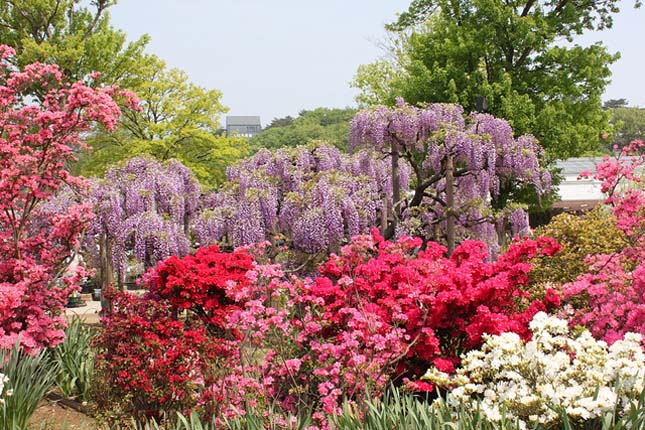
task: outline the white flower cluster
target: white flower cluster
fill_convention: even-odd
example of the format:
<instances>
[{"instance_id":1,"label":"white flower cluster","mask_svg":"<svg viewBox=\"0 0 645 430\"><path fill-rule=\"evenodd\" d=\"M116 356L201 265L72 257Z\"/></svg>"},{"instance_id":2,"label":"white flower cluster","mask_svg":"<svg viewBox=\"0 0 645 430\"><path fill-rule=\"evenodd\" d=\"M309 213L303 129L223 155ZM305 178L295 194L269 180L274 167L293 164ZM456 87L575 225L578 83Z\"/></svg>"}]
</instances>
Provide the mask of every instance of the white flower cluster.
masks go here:
<instances>
[{"instance_id":1,"label":"white flower cluster","mask_svg":"<svg viewBox=\"0 0 645 430\"><path fill-rule=\"evenodd\" d=\"M540 313L536 314L530 325L533 335L532 340L525 344L516 333L505 333L495 336L486 336L482 349L469 352L463 357L462 366L455 375L448 375L433 368L423 377L442 387L454 387L447 396L448 402L454 404L479 402L482 413L492 421L500 421L503 413L510 419L517 419L523 428L532 427L535 423L554 424L559 420L559 410L565 410L570 418L579 421L593 420L617 406L624 411L632 402L636 402L644 387L645 369L645 358L640 334L626 333L624 340L615 342L610 348L605 342L595 340L587 330L576 337L570 335L567 321Z\"/></svg>"},{"instance_id":2,"label":"white flower cluster","mask_svg":"<svg viewBox=\"0 0 645 430\"><path fill-rule=\"evenodd\" d=\"M9 378L5 375L2 373L0 373L0 406L3 406L5 401L3 393L4 393L4 389L5 385L9 382ZM8 391L7 396L11 394Z\"/></svg>"}]
</instances>

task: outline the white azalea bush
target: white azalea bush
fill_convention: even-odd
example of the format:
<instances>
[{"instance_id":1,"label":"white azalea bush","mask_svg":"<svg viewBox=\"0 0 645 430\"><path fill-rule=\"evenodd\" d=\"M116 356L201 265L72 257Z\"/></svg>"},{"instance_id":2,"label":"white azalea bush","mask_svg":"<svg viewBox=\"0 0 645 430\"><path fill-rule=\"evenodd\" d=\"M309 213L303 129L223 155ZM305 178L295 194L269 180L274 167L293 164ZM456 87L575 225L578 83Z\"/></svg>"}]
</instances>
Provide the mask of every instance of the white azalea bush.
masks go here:
<instances>
[{"instance_id":1,"label":"white azalea bush","mask_svg":"<svg viewBox=\"0 0 645 430\"><path fill-rule=\"evenodd\" d=\"M4 406L5 400L4 401L5 396L5 392L4 388L5 386L8 382L9 381L7 376L2 373L0 373L0 406Z\"/></svg>"},{"instance_id":2,"label":"white azalea bush","mask_svg":"<svg viewBox=\"0 0 645 430\"><path fill-rule=\"evenodd\" d=\"M505 333L494 336L487 335L482 349L469 352L463 357L462 366L455 375L448 375L432 367L424 377L438 386L451 388L446 397L449 404L472 404L479 401L481 413L491 421L498 422L504 418L518 421L521 428L530 428L537 424L546 427L559 423L560 413L564 411L570 419L577 421L593 420L616 408L620 411L624 411L637 401L644 387L645 367L641 335L632 333L626 334L624 340L617 341L609 348L605 342L595 340L587 330L576 336L570 333L567 321L539 312L529 325L533 335L531 342L524 342L516 333Z\"/></svg>"}]
</instances>

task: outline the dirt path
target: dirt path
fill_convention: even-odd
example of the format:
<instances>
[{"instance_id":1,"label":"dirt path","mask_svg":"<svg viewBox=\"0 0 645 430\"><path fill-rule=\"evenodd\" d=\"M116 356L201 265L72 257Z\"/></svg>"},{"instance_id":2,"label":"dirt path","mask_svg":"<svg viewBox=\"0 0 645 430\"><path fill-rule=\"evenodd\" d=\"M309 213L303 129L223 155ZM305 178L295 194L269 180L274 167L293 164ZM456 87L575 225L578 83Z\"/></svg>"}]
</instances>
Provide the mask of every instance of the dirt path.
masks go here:
<instances>
[{"instance_id":1,"label":"dirt path","mask_svg":"<svg viewBox=\"0 0 645 430\"><path fill-rule=\"evenodd\" d=\"M67 408L55 402L47 401L43 401L35 412L30 421L31 429L34 430L96 430L95 420L73 409Z\"/></svg>"}]
</instances>

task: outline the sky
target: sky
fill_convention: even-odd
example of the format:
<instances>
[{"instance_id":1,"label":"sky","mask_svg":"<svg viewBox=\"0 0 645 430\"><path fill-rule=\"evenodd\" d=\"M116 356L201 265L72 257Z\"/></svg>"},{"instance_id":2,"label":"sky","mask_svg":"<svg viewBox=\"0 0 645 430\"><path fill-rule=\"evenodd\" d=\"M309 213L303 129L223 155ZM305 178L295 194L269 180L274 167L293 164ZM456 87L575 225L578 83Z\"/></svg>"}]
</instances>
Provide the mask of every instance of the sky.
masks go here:
<instances>
[{"instance_id":1,"label":"sky","mask_svg":"<svg viewBox=\"0 0 645 430\"><path fill-rule=\"evenodd\" d=\"M184 69L194 83L222 91L224 105L230 108L229 115L260 115L263 127L274 118L297 115L300 110L321 107L352 107L357 90L349 85L359 65L372 62L386 54L381 47L386 35L383 26L407 8L411 0L121 0L111 11L112 25L125 31L131 41L146 33L152 38L148 51L162 57L169 66ZM613 52L621 51L621 59L612 65L613 81L606 91L604 99L626 98L632 106L645 106L645 9L636 10L625 0L611 30L586 35L578 40L581 45L601 41Z\"/></svg>"}]
</instances>

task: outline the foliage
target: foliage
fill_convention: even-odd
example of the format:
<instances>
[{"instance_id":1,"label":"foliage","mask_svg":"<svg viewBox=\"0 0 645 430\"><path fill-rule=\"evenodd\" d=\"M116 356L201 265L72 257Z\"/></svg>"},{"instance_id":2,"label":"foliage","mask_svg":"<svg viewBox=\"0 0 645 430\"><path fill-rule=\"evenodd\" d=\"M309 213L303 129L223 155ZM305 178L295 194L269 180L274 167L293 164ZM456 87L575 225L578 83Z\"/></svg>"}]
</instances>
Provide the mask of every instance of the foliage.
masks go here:
<instances>
[{"instance_id":1,"label":"foliage","mask_svg":"<svg viewBox=\"0 0 645 430\"><path fill-rule=\"evenodd\" d=\"M454 2L446 0L414 0L407 12L401 14L397 22L389 26L394 41L388 51L391 58L360 67L354 83L361 91L358 101L368 104L395 104L395 97L402 97L412 104L441 102L460 103L468 111L488 112L498 117L506 118L518 134L532 133L543 146L549 159L564 159L600 149L600 136L609 130L608 113L601 110L601 97L609 81L610 74L609 65L618 59L599 43L584 47L567 43L586 31L611 27L613 15L618 12L617 0L579 4L570 0L542 2L528 0L509 2L494 0Z\"/></svg>"},{"instance_id":2,"label":"foliage","mask_svg":"<svg viewBox=\"0 0 645 430\"><path fill-rule=\"evenodd\" d=\"M113 271L117 273L117 282L120 286L126 281L129 265L137 263L143 266L140 273L171 255L184 256L190 251L190 224L197 211L201 189L189 168L174 159L163 163L149 157L138 157L128 160L125 164L113 167L108 171L104 180L97 180L92 183L89 201L96 216L92 221L83 241L83 251L89 255L92 267L100 268L101 286L106 287L113 282Z\"/></svg>"},{"instance_id":3,"label":"foliage","mask_svg":"<svg viewBox=\"0 0 645 430\"><path fill-rule=\"evenodd\" d=\"M351 108L339 109L320 108L309 110L302 110L297 118L288 117L276 119L260 133L252 138L249 143L253 152L263 149L275 150L284 147L294 147L307 144L316 140L321 140L334 146L344 152L348 151L349 122L357 111Z\"/></svg>"},{"instance_id":4,"label":"foliage","mask_svg":"<svg viewBox=\"0 0 645 430\"><path fill-rule=\"evenodd\" d=\"M92 346L92 341L95 330L88 326L84 325L80 317L76 316L70 322L65 331L65 340L51 351L52 360L59 369L56 379L56 385L64 397L71 399L77 399L81 402L89 402L94 386L94 370L95 352Z\"/></svg>"},{"instance_id":5,"label":"foliage","mask_svg":"<svg viewBox=\"0 0 645 430\"><path fill-rule=\"evenodd\" d=\"M616 125L613 142L621 148L628 145L631 142L636 139L642 139L642 131L645 130L645 109L636 107L618 107L611 110L611 121Z\"/></svg>"},{"instance_id":6,"label":"foliage","mask_svg":"<svg viewBox=\"0 0 645 430\"><path fill-rule=\"evenodd\" d=\"M16 49L16 55L11 61L15 66L22 67L35 62L57 64L66 77L71 80L83 80L89 73L100 72L99 83L114 84L127 88L137 81L136 70L145 65L152 57L142 53L150 39L146 34L137 40L126 44L126 33L115 29L109 23L109 8L116 4L116 0L97 0L81 3L77 0L14 0L5 2L0 5L0 40Z\"/></svg>"},{"instance_id":7,"label":"foliage","mask_svg":"<svg viewBox=\"0 0 645 430\"><path fill-rule=\"evenodd\" d=\"M497 423L490 422L482 415L476 403L461 404L457 406L447 404L440 399L431 407L427 404L428 399L421 399L406 393L402 393L394 389L388 389L382 398L373 398L361 404L344 403L342 413L329 417L332 424L331 428L335 430L351 430L359 428L367 430L437 430L450 428L456 430L519 430L517 424L511 419L504 419Z\"/></svg>"},{"instance_id":8,"label":"foliage","mask_svg":"<svg viewBox=\"0 0 645 430\"><path fill-rule=\"evenodd\" d=\"M79 172L87 176L104 174L112 164L135 156L147 154L163 161L175 158L191 169L203 185L212 186L222 183L226 167L247 154L247 145L245 139L224 137L218 133L220 115L228 111L221 103L221 91L209 90L191 83L183 71L176 69L167 69L163 61L156 59L138 71L140 82L129 87L140 99L140 109L125 111L116 133L98 132L88 140L94 151L80 161Z\"/></svg>"},{"instance_id":9,"label":"foliage","mask_svg":"<svg viewBox=\"0 0 645 430\"><path fill-rule=\"evenodd\" d=\"M629 103L628 103L627 99L623 98L619 98L621 99L612 99L608 100L603 103L603 109L613 109L627 107Z\"/></svg>"},{"instance_id":10,"label":"foliage","mask_svg":"<svg viewBox=\"0 0 645 430\"><path fill-rule=\"evenodd\" d=\"M449 428L456 430L523 430L522 425L502 410L500 421L490 421L483 414L478 403L462 403L458 405L451 405L442 400L436 401L431 409L425 400L392 388L387 390L382 398L372 398L360 404L345 402L340 413L329 418L329 428L333 430L353 430L357 429L372 430L443 430ZM256 430L273 429L296 430L319 430L309 425L310 420L293 417L287 422L281 417L276 416L271 409L266 415L258 411L250 411L244 416L225 420L224 424L218 427L216 423L200 418L195 412L188 415L179 414L176 421L162 424L152 421L143 426L134 424L131 428L139 430L212 430L218 428L232 430ZM621 415L612 410L605 413L598 419L598 429L607 430L624 430L641 428L645 422L645 391L638 396L631 408ZM559 424L560 428L567 430L590 427L579 426L579 422L562 411ZM547 430L553 427L536 425L533 430Z\"/></svg>"},{"instance_id":11,"label":"foliage","mask_svg":"<svg viewBox=\"0 0 645 430\"><path fill-rule=\"evenodd\" d=\"M601 254L610 254L622 250L628 243L624 234L615 227L615 218L607 208L600 205L592 210L581 215L562 213L553 218L547 225L540 227L533 232L534 236L544 236L553 238L563 247L557 255L547 258L537 258L531 273L532 280L537 284L548 283L564 283L574 281L578 276L587 272L589 267L585 259L588 255Z\"/></svg>"},{"instance_id":12,"label":"foliage","mask_svg":"<svg viewBox=\"0 0 645 430\"><path fill-rule=\"evenodd\" d=\"M70 290L76 283L76 273L60 279L72 250L77 246L79 233L86 227L91 216L88 204L75 204L58 212L51 212L43 207L63 184L83 188L85 183L78 178L71 176L65 167L66 163L74 160L74 151L85 146L79 141L79 134L88 131L93 122L99 122L109 129L114 128L120 111L111 98L118 92L112 87L94 89L80 82L70 84L65 82L58 67L54 65L32 64L21 70L13 68L9 62L15 52L11 48L1 44L0 56L0 162L0 348L15 344L20 335L22 347L31 350L60 343L63 339L64 319L60 316ZM33 96L36 89L42 90L42 99ZM130 94L123 94L131 101Z\"/></svg>"},{"instance_id":13,"label":"foliage","mask_svg":"<svg viewBox=\"0 0 645 430\"><path fill-rule=\"evenodd\" d=\"M321 427L334 430L439 430L449 428L457 430L519 430L518 426L510 419L500 423L491 423L484 418L475 407L468 405L461 405L455 408L443 402L440 407L430 408L425 400L400 391L390 386L381 399L377 397L368 399L360 403L344 402L340 412L329 417L328 427ZM259 430L272 429L295 430L320 430L320 427L311 425L311 417L283 417L270 408L267 414L256 410L248 411L245 415L223 420L219 426L214 422L201 418L194 412L189 415L178 414L177 420L161 424L152 420L144 425L132 425L137 430L212 430L216 429L237 430Z\"/></svg>"},{"instance_id":14,"label":"foliage","mask_svg":"<svg viewBox=\"0 0 645 430\"><path fill-rule=\"evenodd\" d=\"M56 376L59 371L57 365L50 360L45 349L30 354L22 350L20 343L16 342L11 349L0 348L0 374L4 374L7 379L4 380L5 396L0 403L0 428L8 430L27 430L29 419L49 390L54 385Z\"/></svg>"},{"instance_id":15,"label":"foliage","mask_svg":"<svg viewBox=\"0 0 645 430\"><path fill-rule=\"evenodd\" d=\"M344 242L354 235L367 232L371 227L378 225L384 205L391 204L391 183L388 165L370 153L361 152L351 155L341 154L338 149L322 144L303 146L292 149L280 149L274 153L264 150L228 169L228 183L220 190L205 198L204 209L195 222L195 231L198 241L202 246L219 241L226 245L240 246L253 244L268 240L277 245L286 245L295 250L311 254L337 251ZM400 182L406 185L408 172L402 168Z\"/></svg>"},{"instance_id":16,"label":"foliage","mask_svg":"<svg viewBox=\"0 0 645 430\"><path fill-rule=\"evenodd\" d=\"M491 422L500 421L504 410L509 418L525 424L520 427L527 428L536 424L548 428L560 423L562 411L573 422L579 423L586 428L599 426L604 415L611 412L622 414L634 406L644 388L645 359L641 335L627 334L624 340L618 341L608 348L605 342L595 340L587 330L576 337L569 334L569 322L541 313L535 315L530 324L532 339L526 343L515 333L504 333L498 336L488 335L481 349L469 352L464 356L461 367L453 377L435 369L429 371L425 378L450 388L447 399L450 403L471 403L478 400L480 412Z\"/></svg>"},{"instance_id":17,"label":"foliage","mask_svg":"<svg viewBox=\"0 0 645 430\"><path fill-rule=\"evenodd\" d=\"M538 196L548 191L550 186L550 174L539 167L541 149L532 136L513 137L513 131L507 122L487 114L474 113L464 119L462 106L447 104L433 104L423 108L416 108L399 99L395 108L382 106L362 111L352 120L350 142L353 147L368 146L390 157L394 173L403 164L400 159L410 164L414 177L411 190L395 181L392 188L394 207L390 207L389 224L386 236L391 238L397 229L432 240L445 240L451 253L458 237L454 226L460 227L459 237L484 240L492 247L504 241L506 219L510 218L515 235L528 229L527 217L518 205L512 206L515 191L522 188L533 188Z\"/></svg>"}]
</instances>

